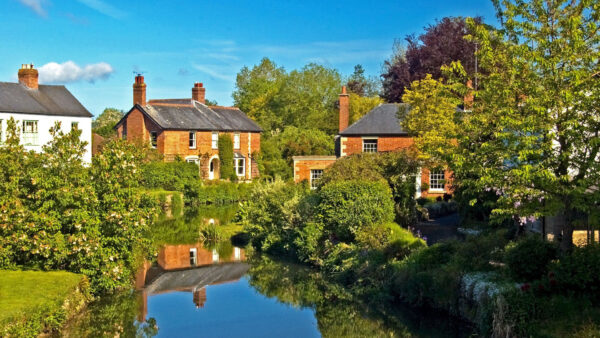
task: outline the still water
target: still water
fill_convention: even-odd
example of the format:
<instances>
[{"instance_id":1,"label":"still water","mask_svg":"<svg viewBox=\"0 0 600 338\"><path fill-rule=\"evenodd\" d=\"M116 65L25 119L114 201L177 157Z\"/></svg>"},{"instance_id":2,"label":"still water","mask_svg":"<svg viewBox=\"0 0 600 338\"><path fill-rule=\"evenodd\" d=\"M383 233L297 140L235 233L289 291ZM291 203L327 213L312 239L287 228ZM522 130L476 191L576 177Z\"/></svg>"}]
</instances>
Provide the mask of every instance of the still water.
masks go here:
<instances>
[{"instance_id":1,"label":"still water","mask_svg":"<svg viewBox=\"0 0 600 338\"><path fill-rule=\"evenodd\" d=\"M251 253L226 241L213 245L203 245L199 240L199 229L210 224L225 226L232 221L235 208L226 208L202 210L177 220L169 220L156 229L162 229L155 239L161 243L156 263L144 265L137 277L138 290L105 297L93 304L78 318L71 323L62 334L66 336L83 337L308 337L467 337L471 332L467 327L448 317L437 313L426 313L381 303L374 306L368 300L358 299L339 284L329 282L317 271L292 263Z\"/></svg>"}]
</instances>

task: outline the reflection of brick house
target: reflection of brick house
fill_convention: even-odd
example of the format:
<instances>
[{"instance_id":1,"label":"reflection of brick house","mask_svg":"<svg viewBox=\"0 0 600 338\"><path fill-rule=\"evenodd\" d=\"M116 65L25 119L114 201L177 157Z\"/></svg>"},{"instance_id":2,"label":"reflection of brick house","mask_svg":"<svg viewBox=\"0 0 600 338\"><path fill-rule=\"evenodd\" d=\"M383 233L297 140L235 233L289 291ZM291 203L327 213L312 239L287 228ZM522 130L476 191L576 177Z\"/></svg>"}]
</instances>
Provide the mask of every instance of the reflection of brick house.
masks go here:
<instances>
[{"instance_id":1,"label":"reflection of brick house","mask_svg":"<svg viewBox=\"0 0 600 338\"><path fill-rule=\"evenodd\" d=\"M231 135L234 151L234 166L237 176L242 180L249 180L258 176L258 168L251 155L260 150L260 133L262 129L243 112L235 107L209 106L205 104L205 89L201 83L196 83L192 89L192 99L166 99L146 101L146 87L143 76L137 75L133 87L133 107L116 126L118 136L134 142L147 142L161 154L166 161L172 161L178 157L185 161L197 163L201 169L202 177L206 179L219 179L219 167L218 136L223 133Z\"/></svg>"},{"instance_id":2,"label":"reflection of brick house","mask_svg":"<svg viewBox=\"0 0 600 338\"><path fill-rule=\"evenodd\" d=\"M398 115L399 109L408 109L405 104L382 104L373 109L360 119L349 126L349 97L344 86L340 95L339 122L339 132L336 138L336 156L294 156L294 178L295 182L306 180L312 185L319 179L325 169L333 164L337 158L360 153L400 151L413 146L413 138L407 132L402 129ZM447 171L432 172L424 167L417 178L417 196L438 196L451 192L451 187L447 182L451 173ZM427 190L422 191L421 186L427 186Z\"/></svg>"},{"instance_id":3,"label":"reflection of brick house","mask_svg":"<svg viewBox=\"0 0 600 338\"><path fill-rule=\"evenodd\" d=\"M202 266L223 263L245 261L245 254L243 249L234 247L230 255L226 257L219 255L216 249L209 250L203 247L201 243L192 244L166 245L160 249L157 260L159 266L166 271L173 270L191 268L197 266Z\"/></svg>"}]
</instances>

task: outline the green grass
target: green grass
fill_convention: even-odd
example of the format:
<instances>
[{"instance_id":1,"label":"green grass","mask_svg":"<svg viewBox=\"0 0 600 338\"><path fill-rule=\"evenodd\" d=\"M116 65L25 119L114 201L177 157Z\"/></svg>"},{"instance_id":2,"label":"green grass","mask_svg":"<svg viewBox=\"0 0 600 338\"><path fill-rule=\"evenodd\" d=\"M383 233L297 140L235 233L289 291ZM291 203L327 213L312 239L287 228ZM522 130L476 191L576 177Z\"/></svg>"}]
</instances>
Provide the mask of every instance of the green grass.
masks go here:
<instances>
[{"instance_id":1,"label":"green grass","mask_svg":"<svg viewBox=\"0 0 600 338\"><path fill-rule=\"evenodd\" d=\"M87 285L85 277L77 274L60 271L43 272L39 271L12 271L0 270L0 337L9 324L14 327L8 330L8 336L30 336L48 329L53 330L58 328L70 313L67 312L77 308L84 302L88 300L87 290L79 290ZM68 299L70 309L62 308Z\"/></svg>"}]
</instances>

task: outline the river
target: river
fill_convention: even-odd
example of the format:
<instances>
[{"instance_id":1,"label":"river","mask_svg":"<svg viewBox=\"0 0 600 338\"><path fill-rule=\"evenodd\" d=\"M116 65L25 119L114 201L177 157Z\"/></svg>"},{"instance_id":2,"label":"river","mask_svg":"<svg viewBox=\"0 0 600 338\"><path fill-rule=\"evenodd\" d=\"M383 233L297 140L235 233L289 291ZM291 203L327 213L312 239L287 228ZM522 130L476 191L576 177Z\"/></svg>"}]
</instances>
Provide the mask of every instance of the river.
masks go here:
<instances>
[{"instance_id":1,"label":"river","mask_svg":"<svg viewBox=\"0 0 600 338\"><path fill-rule=\"evenodd\" d=\"M164 220L153 235L160 246L155 264L145 263L137 277L137 290L106 296L93 303L79 316L70 322L61 334L70 337L328 337L468 337L473 333L469 327L443 314L416 310L382 301L375 302L356 297L339 284L328 281L316 270L287 261L255 254L252 250L234 246L228 239L211 245L203 244L200 229L209 226L230 227L235 213L235 206L220 208L207 208L192 212L174 220Z\"/></svg>"}]
</instances>

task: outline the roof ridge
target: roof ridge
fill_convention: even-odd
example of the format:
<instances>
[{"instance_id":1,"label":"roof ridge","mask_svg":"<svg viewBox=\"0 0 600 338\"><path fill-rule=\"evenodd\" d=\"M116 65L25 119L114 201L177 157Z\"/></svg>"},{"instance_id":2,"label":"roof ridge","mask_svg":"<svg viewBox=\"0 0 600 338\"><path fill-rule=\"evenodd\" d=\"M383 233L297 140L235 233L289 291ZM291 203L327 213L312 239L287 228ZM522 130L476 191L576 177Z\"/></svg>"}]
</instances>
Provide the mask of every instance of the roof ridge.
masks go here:
<instances>
[{"instance_id":1,"label":"roof ridge","mask_svg":"<svg viewBox=\"0 0 600 338\"><path fill-rule=\"evenodd\" d=\"M239 110L239 108L235 106L225 106L213 105L211 106L206 106L209 108L215 108L224 109Z\"/></svg>"}]
</instances>

